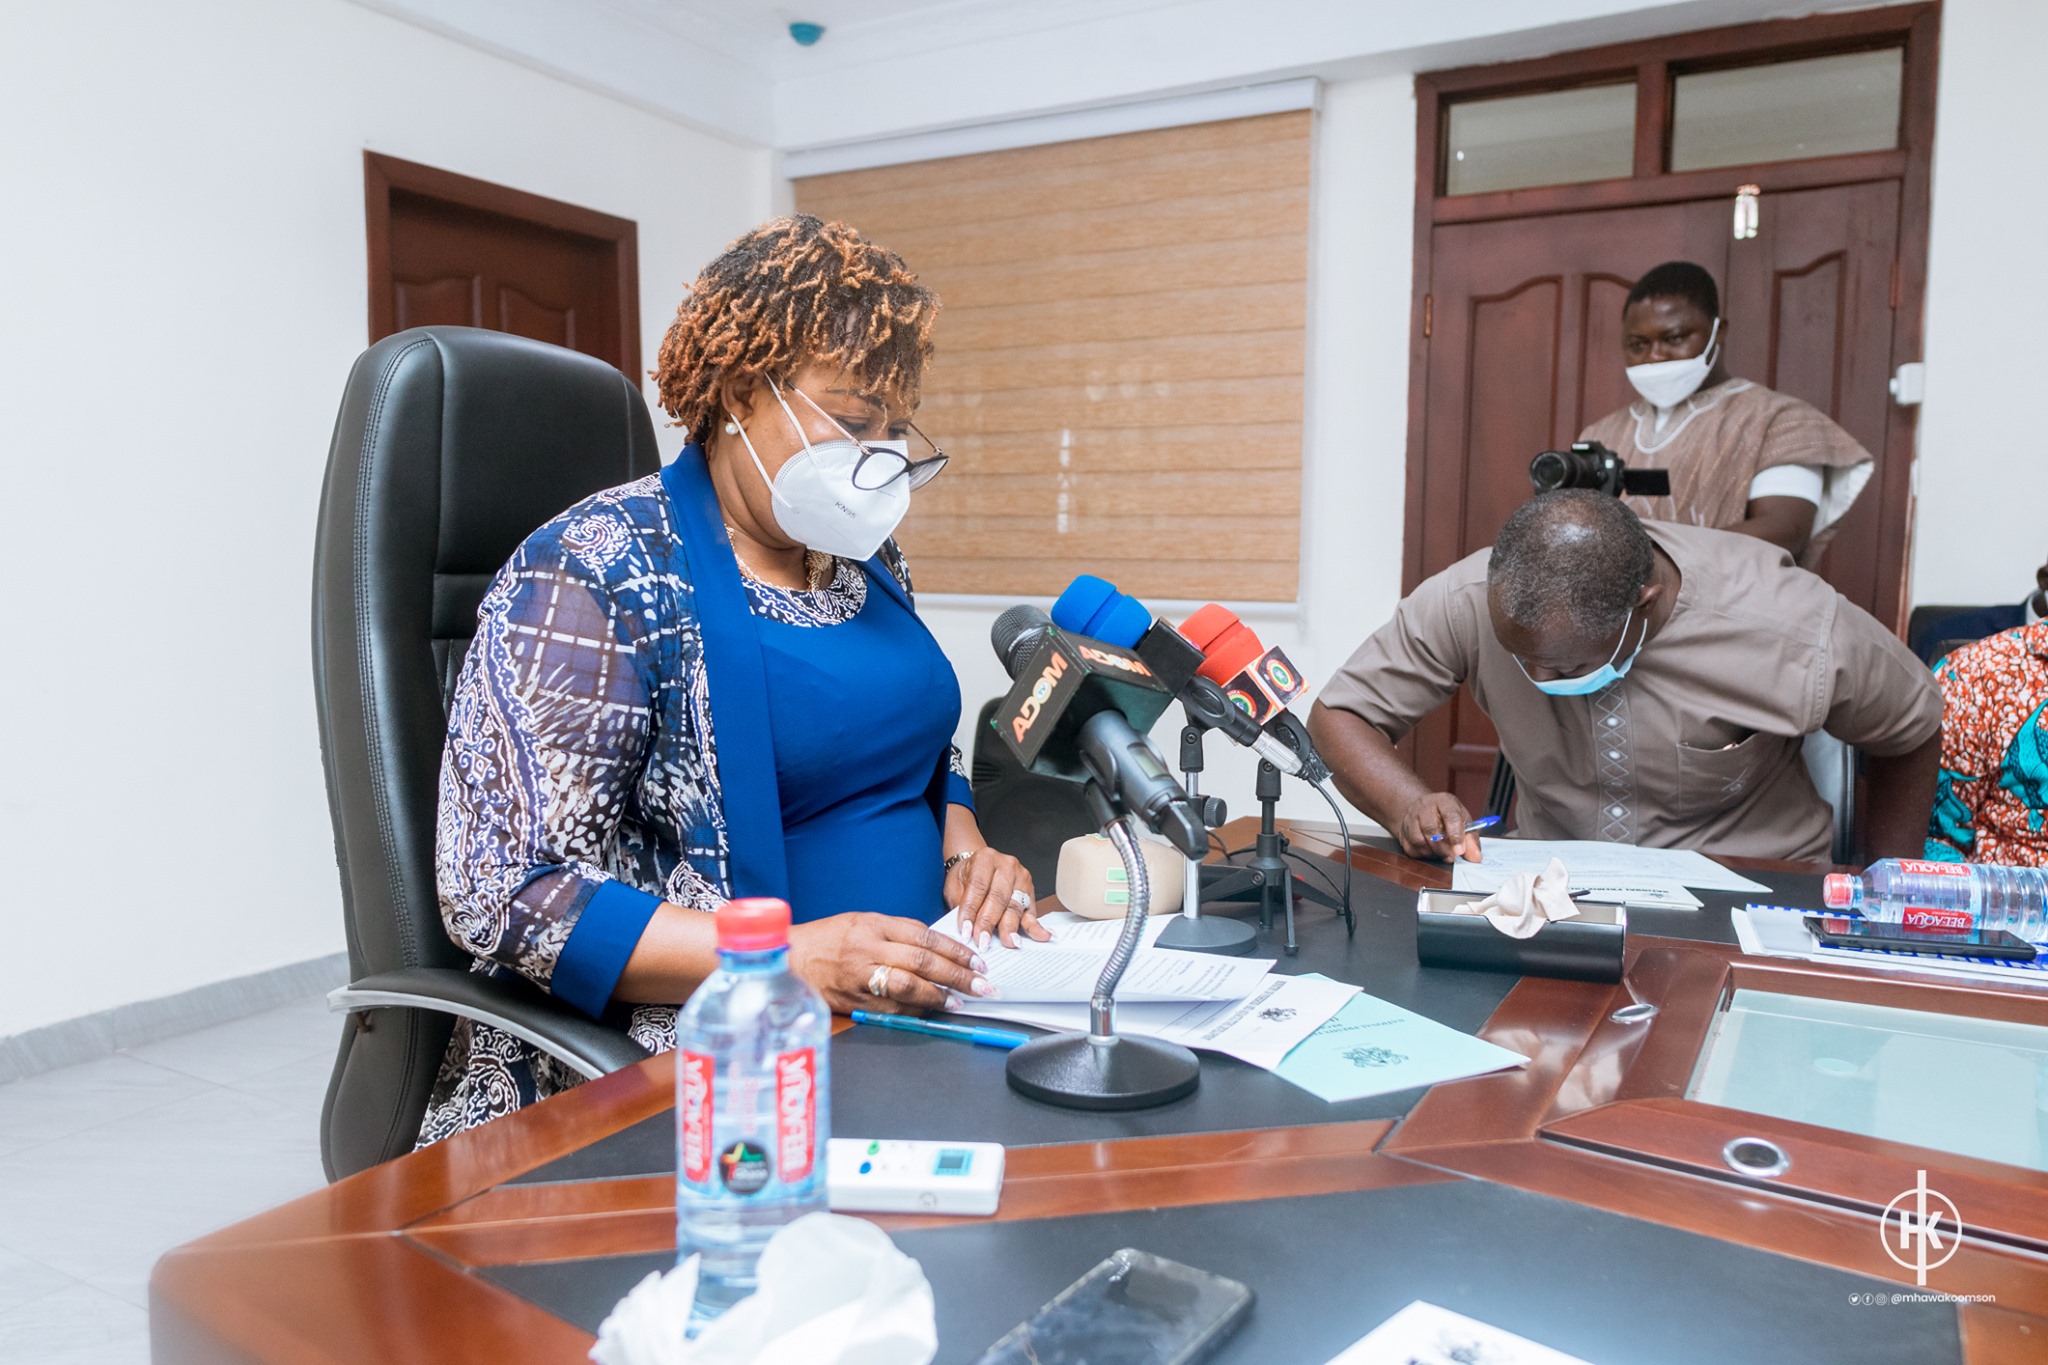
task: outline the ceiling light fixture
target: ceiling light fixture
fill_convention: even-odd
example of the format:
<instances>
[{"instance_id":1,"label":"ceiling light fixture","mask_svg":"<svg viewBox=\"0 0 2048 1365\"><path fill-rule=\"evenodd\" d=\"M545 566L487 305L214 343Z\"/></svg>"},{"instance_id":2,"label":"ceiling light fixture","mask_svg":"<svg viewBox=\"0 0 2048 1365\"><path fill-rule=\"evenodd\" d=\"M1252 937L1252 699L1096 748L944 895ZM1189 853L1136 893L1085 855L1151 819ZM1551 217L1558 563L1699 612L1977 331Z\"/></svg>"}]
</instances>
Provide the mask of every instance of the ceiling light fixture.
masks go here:
<instances>
[{"instance_id":1,"label":"ceiling light fixture","mask_svg":"<svg viewBox=\"0 0 2048 1365\"><path fill-rule=\"evenodd\" d=\"M814 22L794 21L788 24L788 31L791 37L798 45L806 47L815 46L825 33L825 26Z\"/></svg>"}]
</instances>

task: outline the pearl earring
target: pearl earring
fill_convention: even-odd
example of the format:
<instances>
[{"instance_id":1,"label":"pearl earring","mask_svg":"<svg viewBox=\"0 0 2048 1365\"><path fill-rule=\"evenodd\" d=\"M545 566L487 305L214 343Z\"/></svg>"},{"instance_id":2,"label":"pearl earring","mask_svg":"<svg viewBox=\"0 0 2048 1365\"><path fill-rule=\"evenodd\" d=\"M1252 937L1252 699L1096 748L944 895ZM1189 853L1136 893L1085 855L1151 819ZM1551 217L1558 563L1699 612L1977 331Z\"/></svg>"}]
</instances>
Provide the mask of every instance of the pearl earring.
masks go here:
<instances>
[{"instance_id":1,"label":"pearl earring","mask_svg":"<svg viewBox=\"0 0 2048 1365\"><path fill-rule=\"evenodd\" d=\"M725 423L723 429L725 434L730 435L738 435L740 430L739 426L735 421L728 419Z\"/></svg>"}]
</instances>

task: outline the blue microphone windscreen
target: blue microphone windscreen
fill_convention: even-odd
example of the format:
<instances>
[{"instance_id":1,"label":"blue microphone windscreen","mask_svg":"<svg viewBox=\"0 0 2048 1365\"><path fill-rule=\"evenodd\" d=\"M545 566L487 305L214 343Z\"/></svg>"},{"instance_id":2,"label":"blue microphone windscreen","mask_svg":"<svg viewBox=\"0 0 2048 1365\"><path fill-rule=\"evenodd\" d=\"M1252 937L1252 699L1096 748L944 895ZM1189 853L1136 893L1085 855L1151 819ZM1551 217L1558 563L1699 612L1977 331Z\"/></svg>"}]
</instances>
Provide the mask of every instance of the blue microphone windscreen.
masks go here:
<instances>
[{"instance_id":1,"label":"blue microphone windscreen","mask_svg":"<svg viewBox=\"0 0 2048 1365\"><path fill-rule=\"evenodd\" d=\"M1084 574L1076 577L1053 604L1051 619L1061 629L1124 648L1132 648L1152 623L1151 613L1142 603L1121 593L1114 585L1096 576Z\"/></svg>"},{"instance_id":2,"label":"blue microphone windscreen","mask_svg":"<svg viewBox=\"0 0 2048 1365\"><path fill-rule=\"evenodd\" d=\"M1096 615L1109 600L1119 595L1114 585L1096 576L1084 574L1076 577L1055 601L1051 609L1052 621L1063 631L1099 638L1090 627Z\"/></svg>"}]
</instances>

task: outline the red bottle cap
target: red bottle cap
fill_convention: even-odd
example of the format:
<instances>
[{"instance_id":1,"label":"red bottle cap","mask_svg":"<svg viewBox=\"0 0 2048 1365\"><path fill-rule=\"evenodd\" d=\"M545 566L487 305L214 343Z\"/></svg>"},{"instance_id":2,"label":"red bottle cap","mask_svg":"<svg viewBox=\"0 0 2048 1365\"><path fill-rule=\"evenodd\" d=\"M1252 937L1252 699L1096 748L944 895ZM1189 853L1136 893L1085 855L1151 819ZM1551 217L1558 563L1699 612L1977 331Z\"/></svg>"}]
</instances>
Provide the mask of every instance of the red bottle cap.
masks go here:
<instances>
[{"instance_id":1,"label":"red bottle cap","mask_svg":"<svg viewBox=\"0 0 2048 1365\"><path fill-rule=\"evenodd\" d=\"M1848 908L1853 904L1855 879L1849 874L1828 874L1824 877L1823 890L1824 904L1830 908Z\"/></svg>"},{"instance_id":2,"label":"red bottle cap","mask_svg":"<svg viewBox=\"0 0 2048 1365\"><path fill-rule=\"evenodd\" d=\"M742 898L726 902L717 910L717 931L718 949L725 951L757 952L787 947L791 920L791 909L785 901L772 898Z\"/></svg>"}]
</instances>

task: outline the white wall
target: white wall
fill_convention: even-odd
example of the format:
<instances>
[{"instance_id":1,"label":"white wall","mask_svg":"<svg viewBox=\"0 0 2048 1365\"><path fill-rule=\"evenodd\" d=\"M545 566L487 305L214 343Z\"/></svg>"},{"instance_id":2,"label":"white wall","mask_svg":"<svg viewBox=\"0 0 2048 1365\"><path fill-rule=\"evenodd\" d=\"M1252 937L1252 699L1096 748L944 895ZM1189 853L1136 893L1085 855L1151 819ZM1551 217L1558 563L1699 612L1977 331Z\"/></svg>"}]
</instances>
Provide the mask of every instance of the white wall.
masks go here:
<instances>
[{"instance_id":1,"label":"white wall","mask_svg":"<svg viewBox=\"0 0 2048 1365\"><path fill-rule=\"evenodd\" d=\"M2029 322L2048 290L2048 258L2040 249L2048 219L2048 112L2039 100L2019 97L2037 77L2037 55L2048 48L2048 7L2035 0L1950 0L1944 5L1933 183L1927 328L1928 395L1920 420L1917 512L1912 585L1915 602L1974 603L2017 601L2032 589L2034 571L2048 558L2048 442L2041 418L2042 350Z\"/></svg>"},{"instance_id":2,"label":"white wall","mask_svg":"<svg viewBox=\"0 0 2048 1365\"><path fill-rule=\"evenodd\" d=\"M0 461L13 548L0 707L7 728L0 810L11 866L0 901L10 964L0 999L0 1035L334 951L342 945L337 882L314 728L308 638L311 551L319 483L341 382L367 339L362 151L368 147L637 220L646 359L698 266L768 210L768 157L338 0L186 0L178 6L72 0L8 15L0 49L0 181L8 204L0 246L7 314L0 322Z\"/></svg>"}]
</instances>

